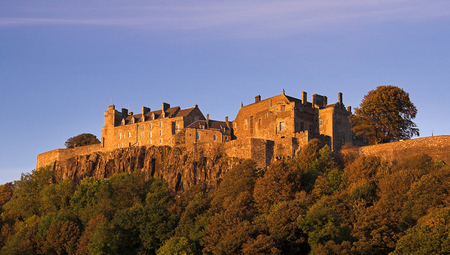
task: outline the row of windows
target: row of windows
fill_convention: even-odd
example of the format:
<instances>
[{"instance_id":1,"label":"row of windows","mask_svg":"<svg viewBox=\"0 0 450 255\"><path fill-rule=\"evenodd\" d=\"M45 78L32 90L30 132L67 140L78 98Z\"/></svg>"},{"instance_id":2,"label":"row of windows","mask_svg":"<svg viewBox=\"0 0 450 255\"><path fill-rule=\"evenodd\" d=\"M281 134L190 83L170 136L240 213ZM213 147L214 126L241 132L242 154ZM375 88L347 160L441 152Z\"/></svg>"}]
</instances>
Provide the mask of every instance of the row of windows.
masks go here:
<instances>
[{"instance_id":1,"label":"row of windows","mask_svg":"<svg viewBox=\"0 0 450 255\"><path fill-rule=\"evenodd\" d=\"M123 136L121 132L119 135L119 139L124 139L126 138L126 134L123 134ZM144 139L145 138L145 134L143 131L140 135L140 139ZM163 134L163 130L159 130L159 135L162 136ZM153 137L153 132L149 132L149 136L150 138ZM131 136L131 133L128 133L128 138L132 137Z\"/></svg>"},{"instance_id":2,"label":"row of windows","mask_svg":"<svg viewBox=\"0 0 450 255\"><path fill-rule=\"evenodd\" d=\"M131 136L131 133L130 132L127 134L123 134L123 136L121 132L119 135L119 139L125 139L128 134L128 138L132 137Z\"/></svg>"},{"instance_id":3,"label":"row of windows","mask_svg":"<svg viewBox=\"0 0 450 255\"><path fill-rule=\"evenodd\" d=\"M196 132L196 140L201 140L201 136L200 132ZM213 135L213 140L216 141L217 141L217 136L215 135Z\"/></svg>"}]
</instances>

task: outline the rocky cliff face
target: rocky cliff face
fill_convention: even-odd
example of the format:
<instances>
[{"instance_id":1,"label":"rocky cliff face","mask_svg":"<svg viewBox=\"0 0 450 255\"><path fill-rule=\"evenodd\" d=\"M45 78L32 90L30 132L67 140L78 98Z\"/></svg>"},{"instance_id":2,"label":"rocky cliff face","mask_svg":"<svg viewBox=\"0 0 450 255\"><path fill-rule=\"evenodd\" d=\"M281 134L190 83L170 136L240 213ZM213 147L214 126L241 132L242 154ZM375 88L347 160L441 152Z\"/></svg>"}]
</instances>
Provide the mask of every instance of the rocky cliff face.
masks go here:
<instances>
[{"instance_id":1,"label":"rocky cliff face","mask_svg":"<svg viewBox=\"0 0 450 255\"><path fill-rule=\"evenodd\" d=\"M226 157L220 148L207 152L200 150L188 151L182 148L163 146L156 146L146 147L142 146L140 147L132 147L106 152L96 152L86 155L77 156L56 160L52 165L57 180L70 178L75 181L79 181L86 177L107 178L115 174L125 172L131 173L136 170L142 170L145 174L146 178L157 177L165 179L168 183L170 188L175 191L180 191L185 190L199 182L205 182L210 190L217 187L225 173L242 160Z\"/></svg>"}]
</instances>

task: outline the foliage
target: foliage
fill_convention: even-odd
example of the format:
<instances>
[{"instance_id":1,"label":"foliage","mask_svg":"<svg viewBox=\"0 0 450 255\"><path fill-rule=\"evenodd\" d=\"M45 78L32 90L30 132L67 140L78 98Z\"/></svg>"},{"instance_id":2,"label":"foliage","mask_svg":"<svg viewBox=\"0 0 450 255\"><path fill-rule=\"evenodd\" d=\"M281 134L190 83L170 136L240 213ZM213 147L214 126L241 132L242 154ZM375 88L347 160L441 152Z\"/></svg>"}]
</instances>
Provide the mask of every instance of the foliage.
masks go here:
<instances>
[{"instance_id":1,"label":"foliage","mask_svg":"<svg viewBox=\"0 0 450 255\"><path fill-rule=\"evenodd\" d=\"M363 157L356 154L337 164L328 146L321 147L319 140L313 140L294 158L276 162L264 171L257 171L254 161L246 160L226 172L218 189L208 192L206 183L201 183L180 194L171 193L166 182L155 178L146 179L143 172L121 173L105 179L85 178L79 184L67 179L56 182L50 168L44 168L22 175L21 180L0 186L0 254L248 254L446 254L450 248L449 230L450 214L450 167L441 162L433 162L432 158L425 154L407 158L395 164L390 164L376 157Z\"/></svg>"},{"instance_id":2,"label":"foliage","mask_svg":"<svg viewBox=\"0 0 450 255\"><path fill-rule=\"evenodd\" d=\"M76 136L72 137L69 138L65 143L66 148L71 148L89 145L97 144L101 143L100 142L95 135L88 133L83 133Z\"/></svg>"},{"instance_id":3,"label":"foliage","mask_svg":"<svg viewBox=\"0 0 450 255\"><path fill-rule=\"evenodd\" d=\"M416 225L407 231L406 235L401 238L398 242L395 251L391 254L395 255L404 254L448 254L450 247L450 208L447 207L431 214Z\"/></svg>"},{"instance_id":4,"label":"foliage","mask_svg":"<svg viewBox=\"0 0 450 255\"><path fill-rule=\"evenodd\" d=\"M354 131L357 136L363 136L367 138L371 144L385 143L405 139L409 139L414 136L419 134L419 130L416 125L412 120L416 117L417 109L411 101L408 94L404 90L391 85L380 86L375 90L370 91L364 98L359 108L355 108L355 114L349 117Z\"/></svg>"}]
</instances>

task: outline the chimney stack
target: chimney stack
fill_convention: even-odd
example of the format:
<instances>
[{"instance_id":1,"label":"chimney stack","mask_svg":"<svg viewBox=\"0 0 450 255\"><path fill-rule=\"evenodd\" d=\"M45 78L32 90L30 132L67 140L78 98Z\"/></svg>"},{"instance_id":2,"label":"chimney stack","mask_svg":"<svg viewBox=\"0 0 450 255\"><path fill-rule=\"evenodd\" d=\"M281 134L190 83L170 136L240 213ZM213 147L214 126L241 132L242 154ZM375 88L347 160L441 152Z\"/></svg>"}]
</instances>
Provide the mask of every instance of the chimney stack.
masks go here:
<instances>
[{"instance_id":1,"label":"chimney stack","mask_svg":"<svg viewBox=\"0 0 450 255\"><path fill-rule=\"evenodd\" d=\"M209 126L209 114L208 112L206 119L206 128L210 127Z\"/></svg>"},{"instance_id":2,"label":"chimney stack","mask_svg":"<svg viewBox=\"0 0 450 255\"><path fill-rule=\"evenodd\" d=\"M143 106L142 109L142 113L144 117L145 115L146 114L149 112L150 112L150 108Z\"/></svg>"},{"instance_id":3,"label":"chimney stack","mask_svg":"<svg viewBox=\"0 0 450 255\"><path fill-rule=\"evenodd\" d=\"M122 118L126 118L128 115L128 109L124 108L122 108Z\"/></svg>"},{"instance_id":4,"label":"chimney stack","mask_svg":"<svg viewBox=\"0 0 450 255\"><path fill-rule=\"evenodd\" d=\"M339 105L340 109L343 109L343 95L340 91L338 94L339 101Z\"/></svg>"},{"instance_id":5,"label":"chimney stack","mask_svg":"<svg viewBox=\"0 0 450 255\"><path fill-rule=\"evenodd\" d=\"M170 109L170 104L163 102L162 105L162 117L165 118L166 116L166 111L169 107Z\"/></svg>"},{"instance_id":6,"label":"chimney stack","mask_svg":"<svg viewBox=\"0 0 450 255\"><path fill-rule=\"evenodd\" d=\"M228 117L229 116L225 116L225 121L228 128L230 128Z\"/></svg>"},{"instance_id":7,"label":"chimney stack","mask_svg":"<svg viewBox=\"0 0 450 255\"><path fill-rule=\"evenodd\" d=\"M260 102L261 101L261 97L262 96L258 95L256 96L255 97L255 103Z\"/></svg>"},{"instance_id":8,"label":"chimney stack","mask_svg":"<svg viewBox=\"0 0 450 255\"><path fill-rule=\"evenodd\" d=\"M304 92L303 90L302 95L302 104L305 105L307 104L307 92Z\"/></svg>"}]
</instances>

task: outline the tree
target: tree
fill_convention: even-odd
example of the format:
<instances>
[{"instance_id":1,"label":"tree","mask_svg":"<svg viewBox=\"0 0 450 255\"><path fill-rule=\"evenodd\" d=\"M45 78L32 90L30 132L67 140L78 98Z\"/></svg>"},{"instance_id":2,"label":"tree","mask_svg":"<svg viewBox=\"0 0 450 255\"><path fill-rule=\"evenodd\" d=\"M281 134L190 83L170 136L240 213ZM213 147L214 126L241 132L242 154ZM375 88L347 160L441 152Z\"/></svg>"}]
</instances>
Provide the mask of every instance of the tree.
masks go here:
<instances>
[{"instance_id":1,"label":"tree","mask_svg":"<svg viewBox=\"0 0 450 255\"><path fill-rule=\"evenodd\" d=\"M416 125L412 120L416 117L417 109L411 101L408 94L404 90L392 85L379 86L376 90L370 91L364 98L359 108L355 108L355 114L350 117L350 121L353 127L352 129L357 136L366 136L371 144L385 143L405 139L409 139L415 135L419 136L419 130Z\"/></svg>"},{"instance_id":2,"label":"tree","mask_svg":"<svg viewBox=\"0 0 450 255\"><path fill-rule=\"evenodd\" d=\"M100 142L95 135L88 133L84 133L73 137L71 137L65 142L65 146L68 148L72 148L82 146L88 145L99 144Z\"/></svg>"}]
</instances>

